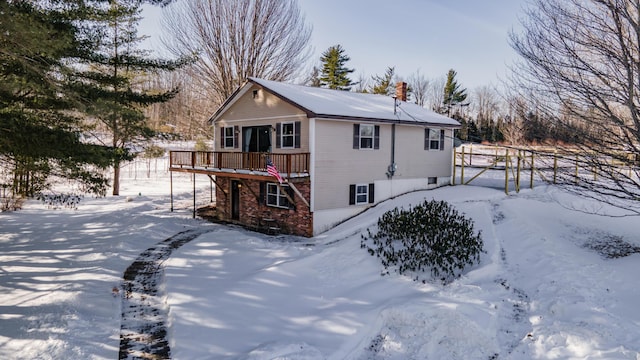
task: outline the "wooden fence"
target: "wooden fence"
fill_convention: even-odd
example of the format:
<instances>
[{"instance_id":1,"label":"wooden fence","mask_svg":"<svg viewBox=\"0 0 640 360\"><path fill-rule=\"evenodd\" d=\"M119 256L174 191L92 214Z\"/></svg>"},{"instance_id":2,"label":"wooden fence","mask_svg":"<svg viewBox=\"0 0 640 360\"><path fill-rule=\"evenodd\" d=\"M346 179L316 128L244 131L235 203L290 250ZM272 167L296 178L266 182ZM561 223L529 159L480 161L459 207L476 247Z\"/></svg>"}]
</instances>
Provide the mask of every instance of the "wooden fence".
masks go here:
<instances>
[{"instance_id":1,"label":"wooden fence","mask_svg":"<svg viewBox=\"0 0 640 360\"><path fill-rule=\"evenodd\" d=\"M465 145L454 149L454 156L453 185L456 185L458 172L460 172L460 184L467 185L490 170L504 171L504 183L505 193L509 194L509 181L515 182L515 192L519 192L521 183L525 175L528 175L529 187L533 188L535 175L547 183L558 183L560 175L565 181L569 172L575 183L579 182L585 176L590 176L596 181L600 173L619 174L631 178L637 175L639 161L637 154L628 152L621 152L606 156L594 152L586 154L578 149L546 147L520 147L473 145ZM471 168L478 170L470 179L465 180L465 170ZM598 166L594 166L594 158L598 158Z\"/></svg>"}]
</instances>

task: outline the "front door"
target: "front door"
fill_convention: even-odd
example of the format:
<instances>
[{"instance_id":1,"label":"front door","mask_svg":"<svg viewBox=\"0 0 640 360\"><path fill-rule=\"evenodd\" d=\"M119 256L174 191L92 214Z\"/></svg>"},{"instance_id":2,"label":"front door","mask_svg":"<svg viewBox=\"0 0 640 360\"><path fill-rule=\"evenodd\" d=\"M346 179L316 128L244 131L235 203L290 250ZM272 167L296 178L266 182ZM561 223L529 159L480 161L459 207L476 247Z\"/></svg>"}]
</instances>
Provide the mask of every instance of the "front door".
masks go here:
<instances>
[{"instance_id":1,"label":"front door","mask_svg":"<svg viewBox=\"0 0 640 360\"><path fill-rule=\"evenodd\" d=\"M240 182L236 180L231 180L231 214L232 220L239 220L240 216Z\"/></svg>"}]
</instances>

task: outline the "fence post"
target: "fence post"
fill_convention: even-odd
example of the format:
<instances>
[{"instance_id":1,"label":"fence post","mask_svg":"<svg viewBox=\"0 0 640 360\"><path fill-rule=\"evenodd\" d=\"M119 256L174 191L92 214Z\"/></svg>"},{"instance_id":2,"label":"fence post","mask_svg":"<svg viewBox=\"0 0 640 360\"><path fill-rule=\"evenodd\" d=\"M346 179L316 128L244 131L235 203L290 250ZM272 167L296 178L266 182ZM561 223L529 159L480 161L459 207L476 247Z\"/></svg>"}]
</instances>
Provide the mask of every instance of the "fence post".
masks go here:
<instances>
[{"instance_id":1,"label":"fence post","mask_svg":"<svg viewBox=\"0 0 640 360\"><path fill-rule=\"evenodd\" d=\"M520 187L521 164L522 158L521 154L521 150L518 150L517 155L517 167L515 188L517 193L519 193Z\"/></svg>"},{"instance_id":2,"label":"fence post","mask_svg":"<svg viewBox=\"0 0 640 360\"><path fill-rule=\"evenodd\" d=\"M530 189L533 189L534 187L534 170L535 172L534 158L535 154L532 150L531 155L531 164L530 183Z\"/></svg>"},{"instance_id":3,"label":"fence post","mask_svg":"<svg viewBox=\"0 0 640 360\"><path fill-rule=\"evenodd\" d=\"M456 166L457 159L456 161L457 155L457 151L455 147L453 149L453 168L452 185L456 185Z\"/></svg>"},{"instance_id":4,"label":"fence post","mask_svg":"<svg viewBox=\"0 0 640 360\"><path fill-rule=\"evenodd\" d=\"M509 167L509 151L507 148L505 156L505 191L506 195L509 195L508 185L509 177L508 173Z\"/></svg>"},{"instance_id":5,"label":"fence post","mask_svg":"<svg viewBox=\"0 0 640 360\"><path fill-rule=\"evenodd\" d=\"M461 166L461 184L464 184L464 170L465 166L464 161L465 149L463 145L462 150L461 159L462 157Z\"/></svg>"}]
</instances>

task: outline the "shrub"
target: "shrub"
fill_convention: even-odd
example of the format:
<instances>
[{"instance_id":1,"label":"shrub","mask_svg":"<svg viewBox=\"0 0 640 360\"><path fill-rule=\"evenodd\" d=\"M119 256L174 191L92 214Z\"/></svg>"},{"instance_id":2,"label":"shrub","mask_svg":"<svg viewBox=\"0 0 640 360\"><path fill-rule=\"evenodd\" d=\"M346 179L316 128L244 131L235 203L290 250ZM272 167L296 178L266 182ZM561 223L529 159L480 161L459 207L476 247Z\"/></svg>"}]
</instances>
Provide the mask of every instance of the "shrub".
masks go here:
<instances>
[{"instance_id":1,"label":"shrub","mask_svg":"<svg viewBox=\"0 0 640 360\"><path fill-rule=\"evenodd\" d=\"M479 262L480 254L483 250L483 243L480 232L474 233L473 222L457 212L451 205L444 201L431 200L423 203L408 210L396 208L383 214L377 221L377 233L373 234L368 229L368 236L362 235L361 248L366 248L371 255L380 258L384 267L382 275L389 274L389 269L393 268L398 274L412 273L412 277L416 281L420 280L420 274L429 271L432 277L440 280L445 283L459 276L466 266Z\"/></svg>"},{"instance_id":2,"label":"shrub","mask_svg":"<svg viewBox=\"0 0 640 360\"><path fill-rule=\"evenodd\" d=\"M59 193L61 194L52 193L44 194L46 193L41 193L37 195L37 199L43 202L48 208L53 209L67 208L76 210L78 205L82 199L83 195L71 193Z\"/></svg>"}]
</instances>

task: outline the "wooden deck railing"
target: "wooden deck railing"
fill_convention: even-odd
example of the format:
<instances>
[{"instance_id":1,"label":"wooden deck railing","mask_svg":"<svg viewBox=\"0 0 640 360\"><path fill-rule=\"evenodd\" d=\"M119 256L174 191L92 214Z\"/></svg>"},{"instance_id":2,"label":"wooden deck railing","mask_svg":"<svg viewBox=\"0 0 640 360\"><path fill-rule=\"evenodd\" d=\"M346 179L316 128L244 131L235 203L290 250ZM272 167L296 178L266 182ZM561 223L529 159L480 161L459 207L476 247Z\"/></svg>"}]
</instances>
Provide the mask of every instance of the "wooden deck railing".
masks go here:
<instances>
[{"instance_id":1,"label":"wooden deck railing","mask_svg":"<svg viewBox=\"0 0 640 360\"><path fill-rule=\"evenodd\" d=\"M170 169L178 169L219 170L227 169L236 170L266 171L266 160L268 156L282 175L289 177L293 174L305 174L309 172L309 153L288 153L284 154L272 153L244 152L224 152L202 151L170 151Z\"/></svg>"}]
</instances>

